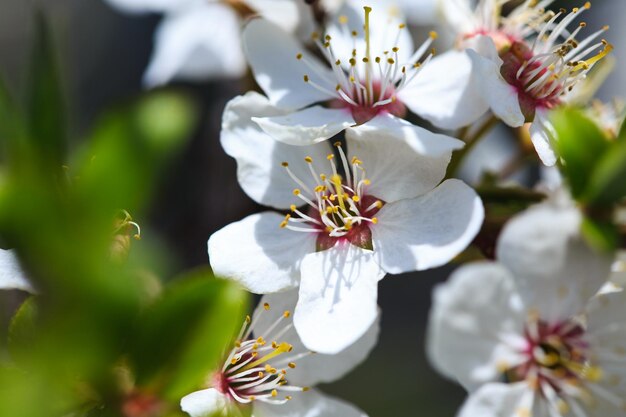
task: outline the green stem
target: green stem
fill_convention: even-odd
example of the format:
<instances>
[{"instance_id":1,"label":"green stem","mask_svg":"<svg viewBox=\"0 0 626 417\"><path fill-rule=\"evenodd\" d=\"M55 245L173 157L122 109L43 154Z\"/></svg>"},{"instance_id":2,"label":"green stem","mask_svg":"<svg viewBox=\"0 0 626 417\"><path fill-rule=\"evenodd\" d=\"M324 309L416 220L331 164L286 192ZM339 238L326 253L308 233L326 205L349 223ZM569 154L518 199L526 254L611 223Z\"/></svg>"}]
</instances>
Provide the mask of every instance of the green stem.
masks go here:
<instances>
[{"instance_id":1,"label":"green stem","mask_svg":"<svg viewBox=\"0 0 626 417\"><path fill-rule=\"evenodd\" d=\"M462 149L453 154L452 158L447 171L447 178L451 178L457 175L460 167L464 159L486 134L490 132L497 124L499 120L494 114L479 127L475 133L467 138L461 138L467 145Z\"/></svg>"}]
</instances>

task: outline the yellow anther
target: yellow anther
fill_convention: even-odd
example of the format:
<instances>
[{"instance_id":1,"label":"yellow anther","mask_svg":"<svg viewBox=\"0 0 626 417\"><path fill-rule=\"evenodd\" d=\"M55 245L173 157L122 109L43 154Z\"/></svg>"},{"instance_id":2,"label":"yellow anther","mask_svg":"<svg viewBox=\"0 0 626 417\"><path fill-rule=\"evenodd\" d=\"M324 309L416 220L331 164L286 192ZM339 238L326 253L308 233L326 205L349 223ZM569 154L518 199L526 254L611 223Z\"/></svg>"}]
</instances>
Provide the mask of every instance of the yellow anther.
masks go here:
<instances>
[{"instance_id":1,"label":"yellow anther","mask_svg":"<svg viewBox=\"0 0 626 417\"><path fill-rule=\"evenodd\" d=\"M591 7L591 2L586 2L584 6L585 9L590 9Z\"/></svg>"},{"instance_id":2,"label":"yellow anther","mask_svg":"<svg viewBox=\"0 0 626 417\"><path fill-rule=\"evenodd\" d=\"M359 196L354 195L353 197L352 195L352 200L355 202L359 202L360 200Z\"/></svg>"},{"instance_id":3,"label":"yellow anther","mask_svg":"<svg viewBox=\"0 0 626 417\"><path fill-rule=\"evenodd\" d=\"M373 223L374 224L378 224L378 218L374 217L371 219L372 224Z\"/></svg>"},{"instance_id":4,"label":"yellow anther","mask_svg":"<svg viewBox=\"0 0 626 417\"><path fill-rule=\"evenodd\" d=\"M263 308L265 309L263 310L269 311L270 309L270 304L268 303L264 303Z\"/></svg>"},{"instance_id":5,"label":"yellow anther","mask_svg":"<svg viewBox=\"0 0 626 417\"><path fill-rule=\"evenodd\" d=\"M327 178L325 174L320 174L320 177L321 181L326 181Z\"/></svg>"},{"instance_id":6,"label":"yellow anther","mask_svg":"<svg viewBox=\"0 0 626 417\"><path fill-rule=\"evenodd\" d=\"M351 66L354 66L352 67L356 66L356 62L357 63L355 58L350 58L349 62Z\"/></svg>"},{"instance_id":7,"label":"yellow anther","mask_svg":"<svg viewBox=\"0 0 626 417\"><path fill-rule=\"evenodd\" d=\"M369 63L369 59L366 57L365 56L362 60L362 62L367 63Z\"/></svg>"},{"instance_id":8,"label":"yellow anther","mask_svg":"<svg viewBox=\"0 0 626 417\"><path fill-rule=\"evenodd\" d=\"M303 54L302 53L298 53L296 56L297 59L300 60L303 58Z\"/></svg>"},{"instance_id":9,"label":"yellow anther","mask_svg":"<svg viewBox=\"0 0 626 417\"><path fill-rule=\"evenodd\" d=\"M265 374L261 371L259 371L257 375L259 379L260 378L263 378Z\"/></svg>"},{"instance_id":10,"label":"yellow anther","mask_svg":"<svg viewBox=\"0 0 626 417\"><path fill-rule=\"evenodd\" d=\"M375 204L378 209L382 208L383 204L382 201L378 200Z\"/></svg>"},{"instance_id":11,"label":"yellow anther","mask_svg":"<svg viewBox=\"0 0 626 417\"><path fill-rule=\"evenodd\" d=\"M255 401L256 397L254 396L250 396L247 398L251 401Z\"/></svg>"},{"instance_id":12,"label":"yellow anther","mask_svg":"<svg viewBox=\"0 0 626 417\"><path fill-rule=\"evenodd\" d=\"M392 65L395 64L395 60L393 58L389 58L388 57L387 62Z\"/></svg>"},{"instance_id":13,"label":"yellow anther","mask_svg":"<svg viewBox=\"0 0 626 417\"><path fill-rule=\"evenodd\" d=\"M313 161L312 157L308 156L307 156L304 158L307 163L312 163Z\"/></svg>"},{"instance_id":14,"label":"yellow anther","mask_svg":"<svg viewBox=\"0 0 626 417\"><path fill-rule=\"evenodd\" d=\"M376 57L375 60L376 63L380 63L381 62L381 58L380 57Z\"/></svg>"},{"instance_id":15,"label":"yellow anther","mask_svg":"<svg viewBox=\"0 0 626 417\"><path fill-rule=\"evenodd\" d=\"M431 39L436 40L438 37L439 36L437 32L433 31L432 31L428 33L430 34L429 35Z\"/></svg>"},{"instance_id":16,"label":"yellow anther","mask_svg":"<svg viewBox=\"0 0 626 417\"><path fill-rule=\"evenodd\" d=\"M289 368L294 369L296 368L296 364L294 362L290 362L288 365Z\"/></svg>"},{"instance_id":17,"label":"yellow anther","mask_svg":"<svg viewBox=\"0 0 626 417\"><path fill-rule=\"evenodd\" d=\"M339 16L338 20L340 24L347 24L348 22L348 17L344 15L340 15L342 16Z\"/></svg>"},{"instance_id":18,"label":"yellow anther","mask_svg":"<svg viewBox=\"0 0 626 417\"><path fill-rule=\"evenodd\" d=\"M407 25L403 23L399 25L398 28L400 29L404 29L406 26Z\"/></svg>"},{"instance_id":19,"label":"yellow anther","mask_svg":"<svg viewBox=\"0 0 626 417\"><path fill-rule=\"evenodd\" d=\"M250 315L246 315L245 321L248 325L251 321L251 319Z\"/></svg>"},{"instance_id":20,"label":"yellow anther","mask_svg":"<svg viewBox=\"0 0 626 417\"><path fill-rule=\"evenodd\" d=\"M279 225L280 228L283 229L287 227L288 223L287 221L282 221Z\"/></svg>"},{"instance_id":21,"label":"yellow anther","mask_svg":"<svg viewBox=\"0 0 626 417\"><path fill-rule=\"evenodd\" d=\"M305 392L309 391L310 389L310 387L304 386L306 387L302 387L302 391Z\"/></svg>"},{"instance_id":22,"label":"yellow anther","mask_svg":"<svg viewBox=\"0 0 626 417\"><path fill-rule=\"evenodd\" d=\"M395 54L396 53L399 51L399 48L397 47L393 47L392 50Z\"/></svg>"},{"instance_id":23,"label":"yellow anther","mask_svg":"<svg viewBox=\"0 0 626 417\"><path fill-rule=\"evenodd\" d=\"M371 183L372 182L368 179L364 179L363 181L364 185L370 185Z\"/></svg>"},{"instance_id":24,"label":"yellow anther","mask_svg":"<svg viewBox=\"0 0 626 417\"><path fill-rule=\"evenodd\" d=\"M320 36L318 32L312 32L311 37L312 40L316 40L319 39L319 35Z\"/></svg>"},{"instance_id":25,"label":"yellow anther","mask_svg":"<svg viewBox=\"0 0 626 417\"><path fill-rule=\"evenodd\" d=\"M351 33L353 37L357 37L358 36L358 32L355 30L354 29Z\"/></svg>"},{"instance_id":26,"label":"yellow anther","mask_svg":"<svg viewBox=\"0 0 626 417\"><path fill-rule=\"evenodd\" d=\"M301 193L302 192L298 189L294 189L293 192L293 193L295 196L299 196Z\"/></svg>"},{"instance_id":27,"label":"yellow anther","mask_svg":"<svg viewBox=\"0 0 626 417\"><path fill-rule=\"evenodd\" d=\"M327 156L327 160L329 160L329 161L333 159L335 157L334 154L328 154Z\"/></svg>"},{"instance_id":28,"label":"yellow anther","mask_svg":"<svg viewBox=\"0 0 626 417\"><path fill-rule=\"evenodd\" d=\"M308 75L304 75L303 77L305 83L306 81L308 84L309 80L310 80Z\"/></svg>"},{"instance_id":29,"label":"yellow anther","mask_svg":"<svg viewBox=\"0 0 626 417\"><path fill-rule=\"evenodd\" d=\"M325 34L325 40L328 41L332 40L331 36L327 34L326 36Z\"/></svg>"},{"instance_id":30,"label":"yellow anther","mask_svg":"<svg viewBox=\"0 0 626 417\"><path fill-rule=\"evenodd\" d=\"M239 360L239 358L233 358L231 361L231 365L233 365L237 364L237 363Z\"/></svg>"},{"instance_id":31,"label":"yellow anther","mask_svg":"<svg viewBox=\"0 0 626 417\"><path fill-rule=\"evenodd\" d=\"M284 398L288 401L292 399L292 397L291 396L287 396Z\"/></svg>"},{"instance_id":32,"label":"yellow anther","mask_svg":"<svg viewBox=\"0 0 626 417\"><path fill-rule=\"evenodd\" d=\"M337 141L333 143L333 146L336 147L341 147L342 144L341 141Z\"/></svg>"},{"instance_id":33,"label":"yellow anther","mask_svg":"<svg viewBox=\"0 0 626 417\"><path fill-rule=\"evenodd\" d=\"M272 397L276 397L278 394L277 390L275 389L271 391L271 395Z\"/></svg>"},{"instance_id":34,"label":"yellow anther","mask_svg":"<svg viewBox=\"0 0 626 417\"><path fill-rule=\"evenodd\" d=\"M351 161L352 164L355 165L361 165L362 163L362 161L357 158L359 157L354 156Z\"/></svg>"},{"instance_id":35,"label":"yellow anther","mask_svg":"<svg viewBox=\"0 0 626 417\"><path fill-rule=\"evenodd\" d=\"M294 212L297 210L297 206L295 204L291 204L293 205L290 205L290 209L293 213Z\"/></svg>"},{"instance_id":36,"label":"yellow anther","mask_svg":"<svg viewBox=\"0 0 626 417\"><path fill-rule=\"evenodd\" d=\"M340 91L342 88L340 84L337 84L335 88L336 91Z\"/></svg>"},{"instance_id":37,"label":"yellow anther","mask_svg":"<svg viewBox=\"0 0 626 417\"><path fill-rule=\"evenodd\" d=\"M289 318L291 314L290 311L286 310L285 312L284 310L283 317L285 318Z\"/></svg>"},{"instance_id":38,"label":"yellow anther","mask_svg":"<svg viewBox=\"0 0 626 417\"><path fill-rule=\"evenodd\" d=\"M257 343L261 345L265 345L265 341L263 337L259 337L256 341L257 341Z\"/></svg>"},{"instance_id":39,"label":"yellow anther","mask_svg":"<svg viewBox=\"0 0 626 417\"><path fill-rule=\"evenodd\" d=\"M288 167L289 166L288 162L283 162L280 164L284 167Z\"/></svg>"},{"instance_id":40,"label":"yellow anther","mask_svg":"<svg viewBox=\"0 0 626 417\"><path fill-rule=\"evenodd\" d=\"M276 349L278 347L278 343L275 341L273 341L272 344L272 348Z\"/></svg>"}]
</instances>

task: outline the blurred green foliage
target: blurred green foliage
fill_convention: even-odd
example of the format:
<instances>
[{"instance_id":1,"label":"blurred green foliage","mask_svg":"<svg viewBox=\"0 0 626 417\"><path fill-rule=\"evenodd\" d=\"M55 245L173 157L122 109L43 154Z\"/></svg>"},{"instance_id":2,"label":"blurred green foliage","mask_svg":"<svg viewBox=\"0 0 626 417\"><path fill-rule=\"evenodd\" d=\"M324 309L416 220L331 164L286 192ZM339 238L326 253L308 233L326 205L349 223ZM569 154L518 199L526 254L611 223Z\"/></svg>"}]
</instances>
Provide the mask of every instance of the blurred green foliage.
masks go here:
<instances>
[{"instance_id":1,"label":"blurred green foliage","mask_svg":"<svg viewBox=\"0 0 626 417\"><path fill-rule=\"evenodd\" d=\"M600 127L598 123L587 116L582 110L575 108L563 108L555 112L552 118L558 139L555 144L562 159L561 170L570 188L573 197L581 206L586 216L583 223L583 232L592 244L602 250L613 250L621 243L618 229L614 221L615 211L618 205L623 203L626 196L626 129L622 128L618 136L614 138Z\"/></svg>"},{"instance_id":2,"label":"blurred green foliage","mask_svg":"<svg viewBox=\"0 0 626 417\"><path fill-rule=\"evenodd\" d=\"M197 111L193 100L181 93L166 91L152 92L105 114L78 150L69 148L61 82L51 38L43 15L39 17L26 107L22 110L0 82L0 138L2 145L2 166L0 177L0 238L6 246L15 248L38 294L28 299L17 312L11 324L8 343L10 360L0 364L0 416L29 417L80 416L113 416L142 417L180 414L178 403L181 396L202 387L242 321L246 305L245 295L231 284L215 279L207 268L171 280L160 275L154 254L142 257L141 262L127 262L135 227L127 213L143 215L165 165L184 145L196 123Z\"/></svg>"}]
</instances>

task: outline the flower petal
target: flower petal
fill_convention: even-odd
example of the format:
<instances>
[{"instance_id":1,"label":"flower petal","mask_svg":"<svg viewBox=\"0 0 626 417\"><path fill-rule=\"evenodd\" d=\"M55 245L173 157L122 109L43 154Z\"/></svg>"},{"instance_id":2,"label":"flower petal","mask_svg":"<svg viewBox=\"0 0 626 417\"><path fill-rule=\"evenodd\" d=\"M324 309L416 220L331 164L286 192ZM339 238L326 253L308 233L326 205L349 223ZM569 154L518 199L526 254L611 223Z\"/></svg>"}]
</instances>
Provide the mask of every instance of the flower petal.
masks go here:
<instances>
[{"instance_id":1,"label":"flower petal","mask_svg":"<svg viewBox=\"0 0 626 417\"><path fill-rule=\"evenodd\" d=\"M483 94L485 99L491 108L495 115L508 125L512 127L519 127L523 125L525 121L525 117L520 106L518 92L516 88L506 82L500 73L500 69L502 65L502 61L497 55L493 41L488 36L481 36L476 40L478 48L486 51L481 54L471 49L466 50L466 51L471 60L473 68L474 74L473 80Z\"/></svg>"},{"instance_id":2,"label":"flower petal","mask_svg":"<svg viewBox=\"0 0 626 417\"><path fill-rule=\"evenodd\" d=\"M548 111L543 109L537 109L534 122L530 126L530 131L531 139L537 153L544 165L549 166L555 166L557 159L557 155L552 145L552 141L551 137L556 137L556 134L552 125L548 119Z\"/></svg>"},{"instance_id":3,"label":"flower petal","mask_svg":"<svg viewBox=\"0 0 626 417\"><path fill-rule=\"evenodd\" d=\"M285 404L275 405L264 403L258 401L254 403L253 408L252 417L358 417L368 417L365 413L348 403L324 394L317 390L312 390L302 393L294 393L293 398Z\"/></svg>"},{"instance_id":4,"label":"flower petal","mask_svg":"<svg viewBox=\"0 0 626 417\"><path fill-rule=\"evenodd\" d=\"M15 253L13 250L8 250L0 249L0 290L11 290L16 289L26 291L32 293L36 292L26 277L25 273L22 269Z\"/></svg>"},{"instance_id":5,"label":"flower petal","mask_svg":"<svg viewBox=\"0 0 626 417\"><path fill-rule=\"evenodd\" d=\"M150 87L164 84L175 78L194 80L203 80L218 77L240 77L245 73L246 65L241 47L239 19L232 9L224 5L199 3L178 13L168 14L159 27L155 35L155 48L149 65L144 76L144 83Z\"/></svg>"},{"instance_id":6,"label":"flower petal","mask_svg":"<svg viewBox=\"0 0 626 417\"><path fill-rule=\"evenodd\" d=\"M436 187L444 177L452 152L463 147L463 142L445 135L437 134L385 113L362 125L349 129L346 134L349 158L356 157L361 160L371 182L367 189L368 193L387 202L391 202L424 194Z\"/></svg>"},{"instance_id":7,"label":"flower petal","mask_svg":"<svg viewBox=\"0 0 626 417\"><path fill-rule=\"evenodd\" d=\"M518 338L522 340L523 328L525 317L519 296L516 292L515 285L509 272L499 264L483 262L466 265L456 270L447 283L440 285L435 289L433 297L433 306L430 314L428 332L428 352L431 361L441 373L452 379L457 380L470 392L487 382L497 381L501 374L500 368L505 362L509 368L520 363L525 359L519 356L514 348ZM502 342L506 336L512 341L511 346Z\"/></svg>"},{"instance_id":8,"label":"flower petal","mask_svg":"<svg viewBox=\"0 0 626 417\"><path fill-rule=\"evenodd\" d=\"M314 386L320 383L328 383L339 379L365 360L376 344L379 332L379 320L376 320L362 337L344 350L335 355L317 354L311 355L298 359L295 368L288 371L289 383L298 386ZM279 294L265 295L261 300L254 313L255 327L255 335L263 336L266 340L273 335L267 335L266 330L286 311L293 312L298 299L298 290L291 290ZM280 342L287 342L293 346L292 355L296 355L309 351L302 342L295 329L292 327L280 337ZM266 312L264 304L269 304L270 310Z\"/></svg>"},{"instance_id":9,"label":"flower petal","mask_svg":"<svg viewBox=\"0 0 626 417\"><path fill-rule=\"evenodd\" d=\"M288 230L280 230L279 225L284 217L271 211L249 216L238 222L232 223L213 234L208 241L209 260L215 274L238 282L251 292L262 294L283 291L298 286L300 264L305 255L315 250L315 238L312 233L301 233Z\"/></svg>"},{"instance_id":10,"label":"flower petal","mask_svg":"<svg viewBox=\"0 0 626 417\"><path fill-rule=\"evenodd\" d=\"M581 313L586 303L608 280L612 262L611 257L596 253L587 246L580 235L581 215L576 207L547 202L533 207L511 220L505 227L500 237L497 248L497 256L500 262L512 272L518 288L528 309L537 309L545 320L560 320L569 318Z\"/></svg>"},{"instance_id":11,"label":"flower petal","mask_svg":"<svg viewBox=\"0 0 626 417\"><path fill-rule=\"evenodd\" d=\"M313 351L326 354L336 354L354 343L364 335L376 320L377 314L377 286L384 273L374 260L373 253L347 243L339 243L333 248L328 250L307 255L302 262L299 298L294 317L294 323L304 345Z\"/></svg>"},{"instance_id":12,"label":"flower petal","mask_svg":"<svg viewBox=\"0 0 626 417\"><path fill-rule=\"evenodd\" d=\"M251 120L253 116L273 116L285 114L283 110L278 109L269 103L268 99L256 92L250 92L243 96L236 97L228 103L224 112L222 124L221 143L227 154L236 159L238 181L248 196L258 203L281 209L287 209L292 204L302 203L293 194L294 187L299 187L288 174L282 165L283 161L290 163L290 170L312 190L317 184L304 160L305 156L310 156L318 172L323 172L326 168L326 157L331 148L324 144L297 147L278 142L263 132L259 125Z\"/></svg>"},{"instance_id":13,"label":"flower petal","mask_svg":"<svg viewBox=\"0 0 626 417\"><path fill-rule=\"evenodd\" d=\"M247 0L244 2L261 16L279 26L289 32L293 32L297 27L300 22L301 17L298 2L294 2L293 0Z\"/></svg>"},{"instance_id":14,"label":"flower petal","mask_svg":"<svg viewBox=\"0 0 626 417\"><path fill-rule=\"evenodd\" d=\"M229 399L214 388L211 388L191 393L181 399L181 409L192 417L202 417L225 416L229 415L228 411L229 405Z\"/></svg>"},{"instance_id":15,"label":"flower petal","mask_svg":"<svg viewBox=\"0 0 626 417\"><path fill-rule=\"evenodd\" d=\"M487 112L489 107L473 79L472 65L470 59L465 52L452 50L435 57L423 67L413 81L399 91L398 98L403 103L414 113L424 118L439 128L448 129L455 129L472 124Z\"/></svg>"},{"instance_id":16,"label":"flower petal","mask_svg":"<svg viewBox=\"0 0 626 417\"><path fill-rule=\"evenodd\" d=\"M295 109L304 107L317 102L333 98L336 84L332 71L324 66L316 57L309 53L288 33L284 31L274 24L264 19L252 19L245 28L243 34L244 50L257 82L273 104L283 108ZM303 78L306 73L311 80L329 91L332 95L320 91L310 85L305 84ZM298 54L302 54L302 59L297 59Z\"/></svg>"},{"instance_id":17,"label":"flower petal","mask_svg":"<svg viewBox=\"0 0 626 417\"><path fill-rule=\"evenodd\" d=\"M350 126L356 123L350 113L343 109L329 109L318 106L315 106L292 113L281 116L269 117L254 117L253 120L269 135L279 141L292 145L310 145L324 141L334 136Z\"/></svg>"},{"instance_id":18,"label":"flower petal","mask_svg":"<svg viewBox=\"0 0 626 417\"><path fill-rule=\"evenodd\" d=\"M446 264L466 248L472 241L480 229L484 218L484 210L481 200L475 192L461 181L452 179L446 181L427 194L413 199L403 200L385 205L378 213L378 224L372 226L374 248L381 266L386 272L395 274L437 267Z\"/></svg>"},{"instance_id":19,"label":"flower petal","mask_svg":"<svg viewBox=\"0 0 626 417\"><path fill-rule=\"evenodd\" d=\"M546 417L553 414L543 413L536 413L534 405L534 394L526 382L520 382L515 384L495 383L488 384L481 387L477 392L472 393L459 412L458 417L506 417L523 416Z\"/></svg>"},{"instance_id":20,"label":"flower petal","mask_svg":"<svg viewBox=\"0 0 626 417\"><path fill-rule=\"evenodd\" d=\"M136 14L153 13L169 13L189 7L195 3L199 3L199 0L105 0L106 3L119 10L126 13Z\"/></svg>"}]
</instances>

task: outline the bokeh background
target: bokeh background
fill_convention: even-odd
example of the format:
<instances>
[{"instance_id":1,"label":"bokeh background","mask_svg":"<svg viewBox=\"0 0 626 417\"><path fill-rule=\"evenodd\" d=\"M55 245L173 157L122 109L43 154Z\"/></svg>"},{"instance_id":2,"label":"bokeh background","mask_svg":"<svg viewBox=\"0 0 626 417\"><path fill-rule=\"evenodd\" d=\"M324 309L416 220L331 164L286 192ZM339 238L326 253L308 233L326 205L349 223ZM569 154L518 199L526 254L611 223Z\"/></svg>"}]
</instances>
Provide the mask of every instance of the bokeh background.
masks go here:
<instances>
[{"instance_id":1,"label":"bokeh background","mask_svg":"<svg viewBox=\"0 0 626 417\"><path fill-rule=\"evenodd\" d=\"M154 30L160 18L156 15L128 16L117 13L99 0L0 0L0 72L13 92L20 92L25 82L25 70L29 57L29 47L33 33L35 11L41 10L49 16L60 52L64 86L68 101L72 133L75 139L85 135L98 114L108 107L125 101L142 92L141 77L150 57ZM149 217L136 219L144 227L142 244L156 245L167 257L163 267L168 275L207 263L206 242L210 234L229 223L261 209L242 192L236 181L234 161L225 155L218 141L222 109L228 100L252 87L249 80L221 80L207 83L173 83L175 87L190 92L199 101L203 116L185 152L173 161L162 179ZM381 339L370 360L340 382L324 387L326 391L356 404L371 416L386 417L413 415L440 417L453 416L466 395L459 386L443 379L430 368L425 355L425 329L433 286L448 276L454 267L449 266L432 271L387 277L380 285L379 303L383 312ZM617 69L600 92L600 98L626 97L626 72L620 70L619 63L626 62L626 43L620 41L626 36L623 18L626 14L626 2L622 0L596 0L586 18L592 28L607 24L613 26L607 37L616 47ZM0 294L0 333L5 333L7 318L22 298L19 293ZM572 7L581 5L582 1L556 1L555 7ZM480 163L483 157L479 148L473 162Z\"/></svg>"}]
</instances>

